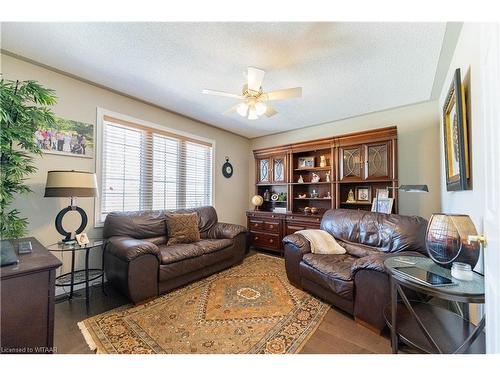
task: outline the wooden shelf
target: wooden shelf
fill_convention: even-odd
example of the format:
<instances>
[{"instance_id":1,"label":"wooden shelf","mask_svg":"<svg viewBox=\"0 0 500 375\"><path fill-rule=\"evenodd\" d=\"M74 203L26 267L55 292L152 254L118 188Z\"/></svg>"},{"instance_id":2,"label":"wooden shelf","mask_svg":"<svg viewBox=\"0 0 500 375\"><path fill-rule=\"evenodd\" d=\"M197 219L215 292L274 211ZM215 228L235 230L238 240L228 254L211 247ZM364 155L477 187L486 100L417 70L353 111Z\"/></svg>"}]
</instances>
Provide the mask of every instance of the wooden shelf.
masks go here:
<instances>
[{"instance_id":1,"label":"wooden shelf","mask_svg":"<svg viewBox=\"0 0 500 375\"><path fill-rule=\"evenodd\" d=\"M327 201L331 200L331 196L330 198L300 198L296 197L298 198L292 198L295 200L320 200Z\"/></svg>"},{"instance_id":2,"label":"wooden shelf","mask_svg":"<svg viewBox=\"0 0 500 375\"><path fill-rule=\"evenodd\" d=\"M305 172L312 171L310 172L319 171L329 171L331 170L331 166L326 166L328 167L318 167L300 168L295 168L294 171L307 171Z\"/></svg>"},{"instance_id":3,"label":"wooden shelf","mask_svg":"<svg viewBox=\"0 0 500 375\"><path fill-rule=\"evenodd\" d=\"M290 184L292 185L313 185L328 184L332 184L332 182L325 182L321 181L319 182L314 183L312 182L306 182L300 183L296 182Z\"/></svg>"},{"instance_id":4,"label":"wooden shelf","mask_svg":"<svg viewBox=\"0 0 500 375\"><path fill-rule=\"evenodd\" d=\"M288 184L289 183L285 183L281 182L283 183L257 183L256 186L287 186Z\"/></svg>"},{"instance_id":5,"label":"wooden shelf","mask_svg":"<svg viewBox=\"0 0 500 375\"><path fill-rule=\"evenodd\" d=\"M348 181L338 181L339 184L362 184L381 183L386 183L390 184L387 186L391 186L392 182L396 181L397 180L383 179L381 180L370 180Z\"/></svg>"},{"instance_id":6,"label":"wooden shelf","mask_svg":"<svg viewBox=\"0 0 500 375\"><path fill-rule=\"evenodd\" d=\"M344 201L346 202L341 202L341 204L354 205L370 205L371 207L372 203L370 202L350 202Z\"/></svg>"}]
</instances>

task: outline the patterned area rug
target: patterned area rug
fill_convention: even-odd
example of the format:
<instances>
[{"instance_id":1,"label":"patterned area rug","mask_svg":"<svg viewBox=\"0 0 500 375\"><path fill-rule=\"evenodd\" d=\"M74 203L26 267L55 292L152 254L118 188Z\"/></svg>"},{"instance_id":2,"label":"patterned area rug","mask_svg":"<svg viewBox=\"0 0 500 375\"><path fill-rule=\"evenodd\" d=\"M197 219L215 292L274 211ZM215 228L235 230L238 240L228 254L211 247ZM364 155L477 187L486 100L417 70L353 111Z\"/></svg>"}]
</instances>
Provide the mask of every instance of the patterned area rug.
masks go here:
<instances>
[{"instance_id":1,"label":"patterned area rug","mask_svg":"<svg viewBox=\"0 0 500 375\"><path fill-rule=\"evenodd\" d=\"M329 309L328 305L291 285L286 278L284 259L257 254L245 259L242 264L194 283L139 306L127 305L87 319L78 324L90 348L98 353L124 353L129 354L160 353L218 353L297 353L319 325Z\"/></svg>"}]
</instances>

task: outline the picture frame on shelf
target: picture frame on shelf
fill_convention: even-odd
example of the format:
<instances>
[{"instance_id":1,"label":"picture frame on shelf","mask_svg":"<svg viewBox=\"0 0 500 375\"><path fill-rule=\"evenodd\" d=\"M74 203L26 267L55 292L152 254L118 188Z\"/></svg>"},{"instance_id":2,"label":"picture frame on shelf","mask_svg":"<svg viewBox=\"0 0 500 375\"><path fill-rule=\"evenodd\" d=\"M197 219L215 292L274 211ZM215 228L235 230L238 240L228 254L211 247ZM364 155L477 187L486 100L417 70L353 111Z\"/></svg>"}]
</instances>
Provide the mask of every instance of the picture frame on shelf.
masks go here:
<instances>
[{"instance_id":1,"label":"picture frame on shelf","mask_svg":"<svg viewBox=\"0 0 500 375\"><path fill-rule=\"evenodd\" d=\"M393 206L394 200L393 198L376 198L374 199L373 199L371 211L374 212L380 213L391 214Z\"/></svg>"},{"instance_id":2,"label":"picture frame on shelf","mask_svg":"<svg viewBox=\"0 0 500 375\"><path fill-rule=\"evenodd\" d=\"M377 199L385 199L389 198L389 190L387 189L377 189L376 191L376 195Z\"/></svg>"},{"instance_id":3,"label":"picture frame on shelf","mask_svg":"<svg viewBox=\"0 0 500 375\"><path fill-rule=\"evenodd\" d=\"M299 157L298 160L298 168L301 169L314 168L315 166L315 160L314 156L309 156L307 157Z\"/></svg>"},{"instance_id":4,"label":"picture frame on shelf","mask_svg":"<svg viewBox=\"0 0 500 375\"><path fill-rule=\"evenodd\" d=\"M358 202L371 202L371 188L366 186L359 186L355 188L355 200Z\"/></svg>"},{"instance_id":5,"label":"picture frame on shelf","mask_svg":"<svg viewBox=\"0 0 500 375\"><path fill-rule=\"evenodd\" d=\"M447 191L457 191L470 189L471 184L468 130L466 115L466 95L464 87L461 80L461 75L460 68L456 70L443 107L443 114L445 165L445 171Z\"/></svg>"}]
</instances>

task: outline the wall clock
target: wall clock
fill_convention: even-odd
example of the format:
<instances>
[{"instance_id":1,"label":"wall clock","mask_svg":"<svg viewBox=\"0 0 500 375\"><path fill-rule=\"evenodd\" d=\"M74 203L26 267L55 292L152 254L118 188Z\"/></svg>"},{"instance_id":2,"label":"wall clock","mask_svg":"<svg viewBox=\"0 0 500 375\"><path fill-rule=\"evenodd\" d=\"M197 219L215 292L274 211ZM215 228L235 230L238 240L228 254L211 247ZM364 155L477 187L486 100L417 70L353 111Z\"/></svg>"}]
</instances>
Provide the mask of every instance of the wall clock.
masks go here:
<instances>
[{"instance_id":1,"label":"wall clock","mask_svg":"<svg viewBox=\"0 0 500 375\"><path fill-rule=\"evenodd\" d=\"M227 161L223 164L222 168L222 172L224 177L229 178L232 176L233 172L233 167L229 161L229 159L226 155L225 160Z\"/></svg>"}]
</instances>

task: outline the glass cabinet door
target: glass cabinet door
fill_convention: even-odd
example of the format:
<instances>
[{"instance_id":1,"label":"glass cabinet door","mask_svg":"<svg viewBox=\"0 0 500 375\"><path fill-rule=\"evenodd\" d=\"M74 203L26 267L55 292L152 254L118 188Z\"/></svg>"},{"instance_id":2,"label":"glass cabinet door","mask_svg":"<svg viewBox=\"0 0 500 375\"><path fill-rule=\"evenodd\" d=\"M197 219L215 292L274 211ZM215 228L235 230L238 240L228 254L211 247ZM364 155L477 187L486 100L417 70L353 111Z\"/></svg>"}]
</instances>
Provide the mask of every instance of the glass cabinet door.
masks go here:
<instances>
[{"instance_id":1,"label":"glass cabinet door","mask_svg":"<svg viewBox=\"0 0 500 375\"><path fill-rule=\"evenodd\" d=\"M366 145L366 161L367 159L365 175L367 179L387 179L391 178L390 173L390 148L388 142L383 143L369 144Z\"/></svg>"},{"instance_id":2,"label":"glass cabinet door","mask_svg":"<svg viewBox=\"0 0 500 375\"><path fill-rule=\"evenodd\" d=\"M363 164L362 155L362 150L361 146L354 146L352 147L339 147L341 162L340 180L362 180L362 162Z\"/></svg>"},{"instance_id":3,"label":"glass cabinet door","mask_svg":"<svg viewBox=\"0 0 500 375\"><path fill-rule=\"evenodd\" d=\"M270 160L266 158L267 159L258 159L258 182L261 183L266 182L270 182Z\"/></svg>"},{"instance_id":4,"label":"glass cabinet door","mask_svg":"<svg viewBox=\"0 0 500 375\"><path fill-rule=\"evenodd\" d=\"M286 156L281 156L279 157L275 157L272 159L273 171L273 181L276 182L286 182L286 166L285 159L286 161Z\"/></svg>"}]
</instances>

